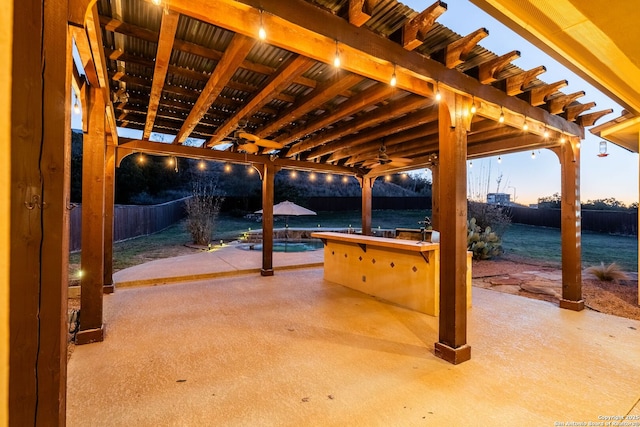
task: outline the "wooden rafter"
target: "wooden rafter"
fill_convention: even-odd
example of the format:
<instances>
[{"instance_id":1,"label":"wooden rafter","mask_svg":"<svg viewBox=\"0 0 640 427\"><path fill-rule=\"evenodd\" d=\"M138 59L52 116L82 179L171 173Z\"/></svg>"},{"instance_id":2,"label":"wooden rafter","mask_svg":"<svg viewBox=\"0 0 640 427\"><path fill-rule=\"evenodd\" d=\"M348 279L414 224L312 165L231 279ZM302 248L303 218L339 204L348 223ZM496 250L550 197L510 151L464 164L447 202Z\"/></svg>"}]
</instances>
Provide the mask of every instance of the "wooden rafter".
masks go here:
<instances>
[{"instance_id":1,"label":"wooden rafter","mask_svg":"<svg viewBox=\"0 0 640 427\"><path fill-rule=\"evenodd\" d=\"M542 105L546 102L550 95L556 92L560 89L568 85L568 80L563 80L553 83L536 86L517 96L524 100L533 106L538 106Z\"/></svg>"},{"instance_id":2,"label":"wooden rafter","mask_svg":"<svg viewBox=\"0 0 640 427\"><path fill-rule=\"evenodd\" d=\"M485 84L491 83L497 80L497 75L508 65L513 61L520 58L520 51L515 50L508 53L481 64L466 71L467 74L477 79L480 83Z\"/></svg>"},{"instance_id":3,"label":"wooden rafter","mask_svg":"<svg viewBox=\"0 0 640 427\"><path fill-rule=\"evenodd\" d=\"M563 117L569 121L575 121L578 116L584 112L596 106L596 102L590 102L582 104L577 103L573 105L569 105L561 115Z\"/></svg>"},{"instance_id":4,"label":"wooden rafter","mask_svg":"<svg viewBox=\"0 0 640 427\"><path fill-rule=\"evenodd\" d=\"M101 16L100 21L101 25L108 31L125 35L154 43L158 41L158 33L138 26L107 17ZM195 43L189 42L179 39L175 39L173 47L176 50L209 59L218 62L222 57L224 53ZM268 66L246 60L241 63L240 68L265 75L272 75L277 69ZM293 82L301 85L314 88L317 83L313 80L299 75Z\"/></svg>"},{"instance_id":5,"label":"wooden rafter","mask_svg":"<svg viewBox=\"0 0 640 427\"><path fill-rule=\"evenodd\" d=\"M415 95L410 95L382 106L367 114L359 116L340 126L337 126L333 129L303 141L297 143L291 146L286 154L289 158L305 151L313 149L329 142L337 140L345 136L355 133L384 121L394 119L411 111L419 109L431 104L431 101ZM325 155L329 152L320 154L320 156Z\"/></svg>"},{"instance_id":6,"label":"wooden rafter","mask_svg":"<svg viewBox=\"0 0 640 427\"><path fill-rule=\"evenodd\" d=\"M608 114L613 113L613 109L608 109L595 112L581 115L576 118L576 122L581 126L593 126L597 120L604 116Z\"/></svg>"},{"instance_id":7,"label":"wooden rafter","mask_svg":"<svg viewBox=\"0 0 640 427\"><path fill-rule=\"evenodd\" d=\"M564 111L566 107L572 103L579 98L585 95L585 91L580 91L567 95L563 95L557 96L548 100L545 107L551 114L558 114Z\"/></svg>"},{"instance_id":8,"label":"wooden rafter","mask_svg":"<svg viewBox=\"0 0 640 427\"><path fill-rule=\"evenodd\" d=\"M255 134L263 138L268 136L275 132L285 125L332 99L343 91L352 87L364 79L360 76L353 74L342 75L338 74L333 78L319 86L313 91L298 102L286 110L267 125L257 130Z\"/></svg>"},{"instance_id":9,"label":"wooden rafter","mask_svg":"<svg viewBox=\"0 0 640 427\"><path fill-rule=\"evenodd\" d=\"M303 56L296 55L290 58L286 63L281 66L279 72L273 74L271 79L265 85L260 92L256 94L253 98L220 127L209 141L209 147L218 143L237 127L238 123L255 112L287 88L295 78L309 69L315 62Z\"/></svg>"},{"instance_id":10,"label":"wooden rafter","mask_svg":"<svg viewBox=\"0 0 640 427\"><path fill-rule=\"evenodd\" d=\"M559 145L557 141L545 139L539 136L529 134L522 136L516 136L511 138L507 138L497 141L490 141L478 143L469 143L467 154L469 158L483 157L502 154L501 155L536 149L548 148Z\"/></svg>"},{"instance_id":11,"label":"wooden rafter","mask_svg":"<svg viewBox=\"0 0 640 427\"><path fill-rule=\"evenodd\" d=\"M371 17L373 10L375 6L379 0L349 0L348 12L349 22L353 25L359 27L365 24Z\"/></svg>"},{"instance_id":12,"label":"wooden rafter","mask_svg":"<svg viewBox=\"0 0 640 427\"><path fill-rule=\"evenodd\" d=\"M481 28L449 44L442 49L432 54L431 58L441 63L447 68L451 69L464 62L468 55L477 44L481 40L489 35L487 28Z\"/></svg>"},{"instance_id":13,"label":"wooden rafter","mask_svg":"<svg viewBox=\"0 0 640 427\"><path fill-rule=\"evenodd\" d=\"M332 153L327 161L336 161L358 153L358 145L387 136L393 133L401 132L412 128L426 124L432 121L437 117L437 113L430 108L427 108L380 126L374 128L369 131L362 132L338 142L323 150L313 150L307 157L307 159L313 159L329 153ZM326 149L332 149L327 153Z\"/></svg>"},{"instance_id":14,"label":"wooden rafter","mask_svg":"<svg viewBox=\"0 0 640 427\"><path fill-rule=\"evenodd\" d=\"M520 94L526 90L526 89L536 77L545 72L546 72L546 67L542 66L537 67L517 74L496 82L494 86L505 92L506 95L511 96Z\"/></svg>"},{"instance_id":15,"label":"wooden rafter","mask_svg":"<svg viewBox=\"0 0 640 427\"><path fill-rule=\"evenodd\" d=\"M286 135L287 137L277 138L278 141L287 144L325 127L330 124L334 123L365 109L386 99L393 93L394 89L386 84L377 84L372 87L352 97L341 104L335 109L316 120L301 127L294 132Z\"/></svg>"},{"instance_id":16,"label":"wooden rafter","mask_svg":"<svg viewBox=\"0 0 640 427\"><path fill-rule=\"evenodd\" d=\"M174 144L182 144L188 137L193 129L205 114L216 99L226 84L235 73L237 68L249 52L255 43L254 39L244 36L240 34L236 34L231 41L224 54L201 93L192 110L174 140Z\"/></svg>"},{"instance_id":17,"label":"wooden rafter","mask_svg":"<svg viewBox=\"0 0 640 427\"><path fill-rule=\"evenodd\" d=\"M408 50L413 50L422 45L427 34L439 16L441 16L447 9L447 5L439 0L417 15L404 24L400 29L390 36L390 39L397 40L401 43L404 48Z\"/></svg>"},{"instance_id":18,"label":"wooden rafter","mask_svg":"<svg viewBox=\"0 0 640 427\"><path fill-rule=\"evenodd\" d=\"M163 13L154 68L153 79L147 111L147 117L145 127L143 133L143 139L149 139L153 128L168 69L171 54L180 14L169 11L167 13Z\"/></svg>"}]
</instances>

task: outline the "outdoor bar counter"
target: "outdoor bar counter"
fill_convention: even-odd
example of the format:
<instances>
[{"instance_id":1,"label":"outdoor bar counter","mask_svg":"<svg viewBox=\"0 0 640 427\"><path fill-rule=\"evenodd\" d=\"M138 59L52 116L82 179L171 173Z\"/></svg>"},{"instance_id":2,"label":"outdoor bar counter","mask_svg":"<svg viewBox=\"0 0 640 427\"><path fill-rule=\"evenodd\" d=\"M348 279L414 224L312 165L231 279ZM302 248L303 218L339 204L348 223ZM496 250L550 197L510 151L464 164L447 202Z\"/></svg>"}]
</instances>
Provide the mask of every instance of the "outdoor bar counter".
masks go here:
<instances>
[{"instance_id":1,"label":"outdoor bar counter","mask_svg":"<svg viewBox=\"0 0 640 427\"><path fill-rule=\"evenodd\" d=\"M324 279L429 315L439 316L439 290L440 258L439 243L426 242L331 232L315 232L310 235L324 242ZM467 307L471 307L471 253L467 255Z\"/></svg>"}]
</instances>

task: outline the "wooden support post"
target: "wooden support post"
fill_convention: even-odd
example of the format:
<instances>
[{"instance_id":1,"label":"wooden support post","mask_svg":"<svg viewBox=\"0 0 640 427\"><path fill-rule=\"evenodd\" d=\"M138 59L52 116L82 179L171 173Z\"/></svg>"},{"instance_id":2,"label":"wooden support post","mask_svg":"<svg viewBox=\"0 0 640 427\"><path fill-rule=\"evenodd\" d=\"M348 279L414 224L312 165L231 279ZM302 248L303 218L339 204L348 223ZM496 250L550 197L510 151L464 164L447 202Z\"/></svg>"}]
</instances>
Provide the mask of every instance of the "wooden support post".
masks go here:
<instances>
[{"instance_id":1,"label":"wooden support post","mask_svg":"<svg viewBox=\"0 0 640 427\"><path fill-rule=\"evenodd\" d=\"M467 304L466 300L467 244L467 184L466 176L467 132L470 122L470 117L467 113L469 100L447 91L439 105L439 160L441 167L439 171L439 200L440 212L439 225L441 234L440 241L440 297L439 340L435 345L435 355L451 363L458 364L470 359L471 349L467 342Z\"/></svg>"},{"instance_id":2,"label":"wooden support post","mask_svg":"<svg viewBox=\"0 0 640 427\"><path fill-rule=\"evenodd\" d=\"M105 197L104 206L105 210L104 223L104 268L103 293L110 294L115 291L115 286L113 282L113 235L114 213L115 170L115 159L116 147L113 143L112 135L107 135L106 155L105 164Z\"/></svg>"},{"instance_id":3,"label":"wooden support post","mask_svg":"<svg viewBox=\"0 0 640 427\"><path fill-rule=\"evenodd\" d=\"M366 177L358 177L361 186L362 210L361 214L362 222L361 226L362 230L362 235L372 235L372 188L376 178Z\"/></svg>"},{"instance_id":4,"label":"wooden support post","mask_svg":"<svg viewBox=\"0 0 640 427\"><path fill-rule=\"evenodd\" d=\"M274 274L273 265L273 229L274 225L273 216L274 194L274 185L276 169L272 163L268 163L262 166L262 207L263 211L262 218L262 236L263 240L262 253L262 263L261 276L271 276Z\"/></svg>"},{"instance_id":5,"label":"wooden support post","mask_svg":"<svg viewBox=\"0 0 640 427\"><path fill-rule=\"evenodd\" d=\"M560 156L561 170L561 236L562 266L562 298L560 302L560 307L581 312L584 308L584 301L582 297L581 254L581 213L580 190L580 151L577 140L573 140L569 143L566 143L555 152Z\"/></svg>"},{"instance_id":6,"label":"wooden support post","mask_svg":"<svg viewBox=\"0 0 640 427\"><path fill-rule=\"evenodd\" d=\"M89 133L84 135L83 148L82 199L82 241L81 264L82 268L81 293L80 329L76 336L76 344L85 344L104 340L103 311L104 253L105 181L105 121L106 116L105 102L102 91L98 88L91 88L88 105L89 123Z\"/></svg>"},{"instance_id":7,"label":"wooden support post","mask_svg":"<svg viewBox=\"0 0 640 427\"><path fill-rule=\"evenodd\" d=\"M54 426L65 425L68 258L68 208L70 165L70 105L71 47L66 24L68 6L66 1L10 0L0 7L0 49L5 71L1 77L0 113L1 143L7 167L2 168L2 215L0 222L3 226L0 269L4 277L0 281L0 313L1 354L8 352L8 360L2 358L0 370L0 424L15 425ZM4 375L8 367L8 389ZM5 320L8 315L8 335Z\"/></svg>"},{"instance_id":8,"label":"wooden support post","mask_svg":"<svg viewBox=\"0 0 640 427\"><path fill-rule=\"evenodd\" d=\"M431 221L433 229L439 231L440 229L440 202L439 198L440 194L439 187L440 183L439 174L439 162L437 159L429 168L432 174L432 216Z\"/></svg>"}]
</instances>

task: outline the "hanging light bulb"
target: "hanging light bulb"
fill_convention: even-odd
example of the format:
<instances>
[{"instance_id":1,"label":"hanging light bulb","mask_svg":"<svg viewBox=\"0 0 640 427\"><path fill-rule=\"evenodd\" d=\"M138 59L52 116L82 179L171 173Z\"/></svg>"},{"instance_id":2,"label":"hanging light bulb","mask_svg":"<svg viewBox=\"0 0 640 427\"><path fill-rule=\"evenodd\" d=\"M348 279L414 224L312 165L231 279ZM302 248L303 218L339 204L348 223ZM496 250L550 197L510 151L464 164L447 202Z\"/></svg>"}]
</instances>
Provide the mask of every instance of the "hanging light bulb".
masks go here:
<instances>
[{"instance_id":1,"label":"hanging light bulb","mask_svg":"<svg viewBox=\"0 0 640 427\"><path fill-rule=\"evenodd\" d=\"M75 101L73 107L73 111L76 115L80 114L80 109L77 96L75 96Z\"/></svg>"},{"instance_id":2,"label":"hanging light bulb","mask_svg":"<svg viewBox=\"0 0 640 427\"><path fill-rule=\"evenodd\" d=\"M473 167L473 163L471 160L469 163L469 168L472 168Z\"/></svg>"},{"instance_id":3,"label":"hanging light bulb","mask_svg":"<svg viewBox=\"0 0 640 427\"><path fill-rule=\"evenodd\" d=\"M200 160L199 165L198 163L198 167L200 170L204 170L206 168L206 164L205 164L204 160Z\"/></svg>"},{"instance_id":4,"label":"hanging light bulb","mask_svg":"<svg viewBox=\"0 0 640 427\"><path fill-rule=\"evenodd\" d=\"M330 174L327 174L326 177L326 181L328 182L332 182L333 178L334 177Z\"/></svg>"},{"instance_id":5,"label":"hanging light bulb","mask_svg":"<svg viewBox=\"0 0 640 427\"><path fill-rule=\"evenodd\" d=\"M225 163L224 167L224 171L228 173L229 172L231 172L231 164L229 163Z\"/></svg>"},{"instance_id":6,"label":"hanging light bulb","mask_svg":"<svg viewBox=\"0 0 640 427\"><path fill-rule=\"evenodd\" d=\"M293 169L290 173L290 178L295 179L297 176L297 172L294 170Z\"/></svg>"},{"instance_id":7,"label":"hanging light bulb","mask_svg":"<svg viewBox=\"0 0 640 427\"><path fill-rule=\"evenodd\" d=\"M345 183L349 182L348 181L348 177L347 176L343 176L342 178L342 182Z\"/></svg>"},{"instance_id":8,"label":"hanging light bulb","mask_svg":"<svg viewBox=\"0 0 640 427\"><path fill-rule=\"evenodd\" d=\"M502 161L501 156L498 156L497 162L500 164Z\"/></svg>"},{"instance_id":9,"label":"hanging light bulb","mask_svg":"<svg viewBox=\"0 0 640 427\"><path fill-rule=\"evenodd\" d=\"M549 132L547 128L545 127L544 133L543 134L544 138L548 138L549 136Z\"/></svg>"},{"instance_id":10,"label":"hanging light bulb","mask_svg":"<svg viewBox=\"0 0 640 427\"><path fill-rule=\"evenodd\" d=\"M144 155L141 153L140 153L137 160L139 164L143 164L145 161Z\"/></svg>"},{"instance_id":11,"label":"hanging light bulb","mask_svg":"<svg viewBox=\"0 0 640 427\"><path fill-rule=\"evenodd\" d=\"M501 106L501 112L499 118L499 123L504 123L505 119L504 112L503 113L503 109Z\"/></svg>"},{"instance_id":12,"label":"hanging light bulb","mask_svg":"<svg viewBox=\"0 0 640 427\"><path fill-rule=\"evenodd\" d=\"M247 168L247 169L249 175L253 175L255 171L253 167L250 164Z\"/></svg>"},{"instance_id":13,"label":"hanging light bulb","mask_svg":"<svg viewBox=\"0 0 640 427\"><path fill-rule=\"evenodd\" d=\"M436 89L435 98L436 102L437 102L441 101L442 97L440 92L439 89L439 82L436 82Z\"/></svg>"},{"instance_id":14,"label":"hanging light bulb","mask_svg":"<svg viewBox=\"0 0 640 427\"><path fill-rule=\"evenodd\" d=\"M526 115L524 120L523 127L523 131L527 131L529 127L528 125Z\"/></svg>"},{"instance_id":15,"label":"hanging light bulb","mask_svg":"<svg viewBox=\"0 0 640 427\"><path fill-rule=\"evenodd\" d=\"M395 87L397 83L397 79L395 69L396 71L396 67L394 63L394 66L393 73L390 80L390 86Z\"/></svg>"},{"instance_id":16,"label":"hanging light bulb","mask_svg":"<svg viewBox=\"0 0 640 427\"><path fill-rule=\"evenodd\" d=\"M534 161L536 157L535 151L532 151L531 156L531 157Z\"/></svg>"},{"instance_id":17,"label":"hanging light bulb","mask_svg":"<svg viewBox=\"0 0 640 427\"><path fill-rule=\"evenodd\" d=\"M471 114L475 114L477 112L477 108L475 103L475 99L476 98L472 97L472 104L470 108L470 110Z\"/></svg>"},{"instance_id":18,"label":"hanging light bulb","mask_svg":"<svg viewBox=\"0 0 640 427\"><path fill-rule=\"evenodd\" d=\"M566 138L563 134L560 139L560 141L562 144L566 143Z\"/></svg>"},{"instance_id":19,"label":"hanging light bulb","mask_svg":"<svg viewBox=\"0 0 640 427\"><path fill-rule=\"evenodd\" d=\"M334 59L333 64L335 68L340 68L341 64L341 61L338 46L338 42L336 39L336 46Z\"/></svg>"},{"instance_id":20,"label":"hanging light bulb","mask_svg":"<svg viewBox=\"0 0 640 427\"><path fill-rule=\"evenodd\" d=\"M152 0L153 4L157 5L157 6L161 5L162 1L163 0Z\"/></svg>"},{"instance_id":21,"label":"hanging light bulb","mask_svg":"<svg viewBox=\"0 0 640 427\"><path fill-rule=\"evenodd\" d=\"M309 175L309 179L312 181L315 181L316 177L316 174L313 172L312 171Z\"/></svg>"},{"instance_id":22,"label":"hanging light bulb","mask_svg":"<svg viewBox=\"0 0 640 427\"><path fill-rule=\"evenodd\" d=\"M260 25L259 29L258 34L260 40L265 40L267 36L266 31L263 24L263 12L264 11L260 10Z\"/></svg>"},{"instance_id":23,"label":"hanging light bulb","mask_svg":"<svg viewBox=\"0 0 640 427\"><path fill-rule=\"evenodd\" d=\"M581 143L579 142L576 143L576 148L580 148L581 147Z\"/></svg>"}]
</instances>

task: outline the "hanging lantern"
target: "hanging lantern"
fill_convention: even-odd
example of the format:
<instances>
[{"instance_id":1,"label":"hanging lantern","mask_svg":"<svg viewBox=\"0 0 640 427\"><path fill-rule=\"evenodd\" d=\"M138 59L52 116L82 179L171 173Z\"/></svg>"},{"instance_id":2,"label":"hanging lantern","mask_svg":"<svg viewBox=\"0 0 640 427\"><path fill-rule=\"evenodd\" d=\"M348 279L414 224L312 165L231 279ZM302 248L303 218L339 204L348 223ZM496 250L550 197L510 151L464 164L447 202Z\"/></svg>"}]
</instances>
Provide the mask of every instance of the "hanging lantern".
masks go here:
<instances>
[{"instance_id":1,"label":"hanging lantern","mask_svg":"<svg viewBox=\"0 0 640 427\"><path fill-rule=\"evenodd\" d=\"M603 140L604 141L600 141L599 146L599 152L598 157L605 157L609 155L607 152L607 141Z\"/></svg>"}]
</instances>

